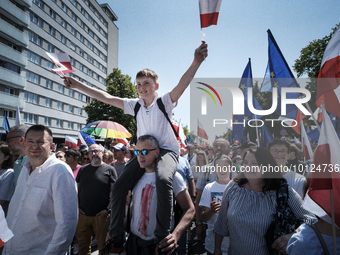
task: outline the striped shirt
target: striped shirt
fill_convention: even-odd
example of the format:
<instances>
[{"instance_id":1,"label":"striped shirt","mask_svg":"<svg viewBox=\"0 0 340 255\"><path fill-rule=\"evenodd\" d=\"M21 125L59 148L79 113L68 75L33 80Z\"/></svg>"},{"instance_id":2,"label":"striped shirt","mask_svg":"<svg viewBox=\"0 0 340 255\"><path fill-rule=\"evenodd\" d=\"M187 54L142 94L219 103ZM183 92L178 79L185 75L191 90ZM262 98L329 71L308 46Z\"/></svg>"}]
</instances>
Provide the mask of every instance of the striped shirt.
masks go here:
<instances>
[{"instance_id":1,"label":"striped shirt","mask_svg":"<svg viewBox=\"0 0 340 255\"><path fill-rule=\"evenodd\" d=\"M216 233L222 236L229 236L229 240L230 244L228 252L229 255L249 254L256 255L269 255L266 243L265 235L273 219L276 209L277 204L276 197L276 191L272 190L267 193L252 191L240 186L232 181L227 186L223 195L221 208L214 229ZM308 224L312 224L317 221L316 217L311 213L303 208L301 197L289 186L288 191L289 195L288 204L297 218L302 220Z\"/></svg>"}]
</instances>

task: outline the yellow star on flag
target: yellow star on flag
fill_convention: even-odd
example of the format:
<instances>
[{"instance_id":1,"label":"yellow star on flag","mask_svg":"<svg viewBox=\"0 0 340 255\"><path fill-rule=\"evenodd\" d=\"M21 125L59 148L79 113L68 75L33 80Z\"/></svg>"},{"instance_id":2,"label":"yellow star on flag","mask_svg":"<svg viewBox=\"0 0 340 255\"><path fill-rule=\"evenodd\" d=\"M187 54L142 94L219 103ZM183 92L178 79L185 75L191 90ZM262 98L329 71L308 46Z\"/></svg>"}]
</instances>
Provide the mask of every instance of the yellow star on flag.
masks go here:
<instances>
[{"instance_id":1,"label":"yellow star on flag","mask_svg":"<svg viewBox=\"0 0 340 255\"><path fill-rule=\"evenodd\" d=\"M243 118L245 119L243 120L248 121L248 117L247 116Z\"/></svg>"},{"instance_id":2,"label":"yellow star on flag","mask_svg":"<svg viewBox=\"0 0 340 255\"><path fill-rule=\"evenodd\" d=\"M246 88L245 84L241 84L240 88L243 90Z\"/></svg>"},{"instance_id":3,"label":"yellow star on flag","mask_svg":"<svg viewBox=\"0 0 340 255\"><path fill-rule=\"evenodd\" d=\"M271 72L270 75L272 78L275 76L274 72Z\"/></svg>"},{"instance_id":4,"label":"yellow star on flag","mask_svg":"<svg viewBox=\"0 0 340 255\"><path fill-rule=\"evenodd\" d=\"M336 119L336 117L331 118L335 121Z\"/></svg>"},{"instance_id":5,"label":"yellow star on flag","mask_svg":"<svg viewBox=\"0 0 340 255\"><path fill-rule=\"evenodd\" d=\"M274 86L273 84L274 87L279 87L278 84L278 82L274 82Z\"/></svg>"}]
</instances>

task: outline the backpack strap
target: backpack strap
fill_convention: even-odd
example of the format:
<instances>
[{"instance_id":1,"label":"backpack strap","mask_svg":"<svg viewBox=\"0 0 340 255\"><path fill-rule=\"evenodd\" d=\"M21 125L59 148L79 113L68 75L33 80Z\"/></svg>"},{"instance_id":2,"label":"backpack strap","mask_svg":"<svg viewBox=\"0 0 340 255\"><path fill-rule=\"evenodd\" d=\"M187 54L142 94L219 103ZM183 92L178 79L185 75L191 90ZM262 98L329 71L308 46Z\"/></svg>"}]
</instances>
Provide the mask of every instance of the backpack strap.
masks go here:
<instances>
[{"instance_id":1,"label":"backpack strap","mask_svg":"<svg viewBox=\"0 0 340 255\"><path fill-rule=\"evenodd\" d=\"M141 106L139 102L137 102L134 108L134 118L137 124L137 114L140 109Z\"/></svg>"},{"instance_id":2,"label":"backpack strap","mask_svg":"<svg viewBox=\"0 0 340 255\"><path fill-rule=\"evenodd\" d=\"M325 255L330 255L329 251L326 244L325 243L325 242L318 228L313 224L309 226L315 231L315 232L321 244Z\"/></svg>"},{"instance_id":3,"label":"backpack strap","mask_svg":"<svg viewBox=\"0 0 340 255\"><path fill-rule=\"evenodd\" d=\"M177 138L179 138L179 134L178 133L175 129L167 113L166 113L164 105L161 99L162 98L158 98L157 100L157 104L159 108L162 112L168 121L171 126L176 137Z\"/></svg>"}]
</instances>

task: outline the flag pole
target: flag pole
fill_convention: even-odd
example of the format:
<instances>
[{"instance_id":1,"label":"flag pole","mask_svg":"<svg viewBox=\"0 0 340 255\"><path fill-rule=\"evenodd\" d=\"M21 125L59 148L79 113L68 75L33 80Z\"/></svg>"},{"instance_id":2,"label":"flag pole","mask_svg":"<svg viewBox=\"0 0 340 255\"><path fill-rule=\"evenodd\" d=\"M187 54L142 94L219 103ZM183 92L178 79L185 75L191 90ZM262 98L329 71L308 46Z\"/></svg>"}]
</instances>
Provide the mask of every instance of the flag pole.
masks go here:
<instances>
[{"instance_id":1,"label":"flag pole","mask_svg":"<svg viewBox=\"0 0 340 255\"><path fill-rule=\"evenodd\" d=\"M255 114L256 128L257 143L258 147L260 147L259 135L258 132L257 119L257 115Z\"/></svg>"}]
</instances>

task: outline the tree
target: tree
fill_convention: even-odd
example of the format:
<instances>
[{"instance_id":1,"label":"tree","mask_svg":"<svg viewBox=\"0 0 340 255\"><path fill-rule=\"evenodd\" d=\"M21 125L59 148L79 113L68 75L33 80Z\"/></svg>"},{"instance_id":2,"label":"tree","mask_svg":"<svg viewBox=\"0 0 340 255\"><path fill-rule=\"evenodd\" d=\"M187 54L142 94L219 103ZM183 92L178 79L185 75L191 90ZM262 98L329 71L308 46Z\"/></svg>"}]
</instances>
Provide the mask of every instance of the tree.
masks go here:
<instances>
[{"instance_id":1,"label":"tree","mask_svg":"<svg viewBox=\"0 0 340 255\"><path fill-rule=\"evenodd\" d=\"M118 123L122 125L135 137L136 131L136 124L133 116L124 114L123 110L104 103L98 100L93 99L90 104L84 107L84 108L88 115L87 124L97 120L110 120ZM110 95L116 96L122 98L137 98L138 96L137 90L135 85L131 81L131 77L127 75L123 75L118 68L114 68L112 73L110 73L106 79L106 83L107 91Z\"/></svg>"},{"instance_id":2,"label":"tree","mask_svg":"<svg viewBox=\"0 0 340 255\"><path fill-rule=\"evenodd\" d=\"M309 78L312 78L310 82L306 85L306 89L308 89L311 93L311 100L312 104L310 104L313 111L316 109L315 103L316 101L316 93L317 83L315 79L317 78L321 67L322 57L323 59L324 52L332 36L335 32L340 24L337 24L333 29L332 27L332 32L321 39L314 40L301 50L299 58L295 60L295 63L293 67L294 71L296 72L298 77L300 77L304 74L307 74Z\"/></svg>"}]
</instances>

